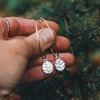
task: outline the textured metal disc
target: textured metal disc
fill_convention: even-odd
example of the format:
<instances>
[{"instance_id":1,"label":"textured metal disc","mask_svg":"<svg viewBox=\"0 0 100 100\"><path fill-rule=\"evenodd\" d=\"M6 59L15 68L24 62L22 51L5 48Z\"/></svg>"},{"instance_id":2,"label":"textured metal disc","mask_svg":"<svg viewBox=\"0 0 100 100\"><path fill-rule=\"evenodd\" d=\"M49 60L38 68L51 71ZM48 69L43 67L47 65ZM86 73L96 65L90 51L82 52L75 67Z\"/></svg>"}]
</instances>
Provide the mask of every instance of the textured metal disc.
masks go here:
<instances>
[{"instance_id":1,"label":"textured metal disc","mask_svg":"<svg viewBox=\"0 0 100 100\"><path fill-rule=\"evenodd\" d=\"M55 66L56 70L60 72L64 70L66 66L65 67L65 63L61 58L57 58L55 62Z\"/></svg>"},{"instance_id":2,"label":"textured metal disc","mask_svg":"<svg viewBox=\"0 0 100 100\"><path fill-rule=\"evenodd\" d=\"M53 67L52 63L46 60L43 64L42 67L43 72L46 74L51 74L53 71Z\"/></svg>"}]
</instances>

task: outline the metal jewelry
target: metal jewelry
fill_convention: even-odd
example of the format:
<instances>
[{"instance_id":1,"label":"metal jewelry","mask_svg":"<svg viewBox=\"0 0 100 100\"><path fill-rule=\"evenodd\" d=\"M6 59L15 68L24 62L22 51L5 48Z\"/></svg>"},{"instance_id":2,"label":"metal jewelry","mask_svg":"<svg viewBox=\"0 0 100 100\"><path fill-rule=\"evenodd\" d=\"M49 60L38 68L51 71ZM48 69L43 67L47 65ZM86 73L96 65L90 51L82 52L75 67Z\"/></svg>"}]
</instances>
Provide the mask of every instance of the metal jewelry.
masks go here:
<instances>
[{"instance_id":1,"label":"metal jewelry","mask_svg":"<svg viewBox=\"0 0 100 100\"><path fill-rule=\"evenodd\" d=\"M54 37L54 43L56 50L56 56L54 53L53 49L51 47L51 51L53 55L54 55L56 60L55 61L55 67L57 71L61 72L65 69L66 65L64 61L65 60L62 60L59 56L58 50L56 44L56 39ZM43 19L46 24L51 34L53 35L53 34L48 23L45 19L42 18L42 21Z\"/></svg>"},{"instance_id":2,"label":"metal jewelry","mask_svg":"<svg viewBox=\"0 0 100 100\"><path fill-rule=\"evenodd\" d=\"M7 18L5 17L4 19L7 25L8 29L9 32L10 30L10 24Z\"/></svg>"},{"instance_id":3,"label":"metal jewelry","mask_svg":"<svg viewBox=\"0 0 100 100\"><path fill-rule=\"evenodd\" d=\"M47 57L43 55L41 49L40 41L39 34L37 26L37 22L35 20L35 24L36 32L37 40L39 48L40 53L43 60L42 69L43 73L47 74L51 74L52 73L54 69L52 63L47 60L46 58Z\"/></svg>"}]
</instances>

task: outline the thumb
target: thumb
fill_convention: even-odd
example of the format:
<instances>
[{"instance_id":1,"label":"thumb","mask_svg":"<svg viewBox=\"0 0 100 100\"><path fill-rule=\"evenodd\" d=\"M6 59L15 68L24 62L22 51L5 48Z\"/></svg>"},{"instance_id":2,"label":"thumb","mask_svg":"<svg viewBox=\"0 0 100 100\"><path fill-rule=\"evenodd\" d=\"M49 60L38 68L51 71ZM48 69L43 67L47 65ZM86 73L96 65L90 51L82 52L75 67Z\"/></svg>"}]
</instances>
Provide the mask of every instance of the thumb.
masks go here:
<instances>
[{"instance_id":1,"label":"thumb","mask_svg":"<svg viewBox=\"0 0 100 100\"><path fill-rule=\"evenodd\" d=\"M39 30L39 40L37 40L37 34L36 33L29 36L25 39L25 43L26 41L28 48L27 46L28 50L28 55L29 57L38 55L39 53L40 55L39 46L39 42L40 44L41 52L43 52L47 49L53 44L54 40L54 39L56 36L55 32L53 32L55 31L51 29L52 33L49 32L51 31L47 28L46 28Z\"/></svg>"}]
</instances>

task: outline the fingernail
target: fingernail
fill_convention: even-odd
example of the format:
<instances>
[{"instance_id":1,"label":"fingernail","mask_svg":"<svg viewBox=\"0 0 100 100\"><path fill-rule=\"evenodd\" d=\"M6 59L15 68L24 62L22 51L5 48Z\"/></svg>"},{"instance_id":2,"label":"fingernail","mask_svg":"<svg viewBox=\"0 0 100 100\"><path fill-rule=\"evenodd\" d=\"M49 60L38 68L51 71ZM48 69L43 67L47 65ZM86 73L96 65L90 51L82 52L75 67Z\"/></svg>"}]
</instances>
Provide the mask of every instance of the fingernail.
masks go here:
<instances>
[{"instance_id":1,"label":"fingernail","mask_svg":"<svg viewBox=\"0 0 100 100\"><path fill-rule=\"evenodd\" d=\"M43 39L45 43L49 43L53 42L54 38L54 32L51 28L51 33L49 29L44 29L40 31L41 36Z\"/></svg>"}]
</instances>

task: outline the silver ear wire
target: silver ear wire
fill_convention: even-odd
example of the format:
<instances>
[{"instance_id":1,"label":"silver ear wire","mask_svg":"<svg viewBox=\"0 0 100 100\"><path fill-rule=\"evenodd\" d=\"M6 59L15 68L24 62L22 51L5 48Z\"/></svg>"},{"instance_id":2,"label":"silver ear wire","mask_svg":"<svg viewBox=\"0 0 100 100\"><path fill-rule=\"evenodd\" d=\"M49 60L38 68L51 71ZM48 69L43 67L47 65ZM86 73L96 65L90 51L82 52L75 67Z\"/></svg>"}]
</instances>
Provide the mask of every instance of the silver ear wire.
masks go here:
<instances>
[{"instance_id":1,"label":"silver ear wire","mask_svg":"<svg viewBox=\"0 0 100 100\"><path fill-rule=\"evenodd\" d=\"M47 60L46 58L47 57L43 55L42 52L40 42L39 34L37 26L37 22L35 21L36 34L37 38L38 45L40 54L43 60L42 69L43 73L47 74L51 74L52 73L54 69L52 63Z\"/></svg>"},{"instance_id":2,"label":"silver ear wire","mask_svg":"<svg viewBox=\"0 0 100 100\"><path fill-rule=\"evenodd\" d=\"M56 70L60 72L64 70L66 66L64 61L59 57L58 48L57 50L56 40L54 36L53 36L54 40L54 45L56 49L56 56L52 48L50 48L50 49L52 53L55 57L56 58L55 65ZM53 33L52 32L47 21L43 18L41 18L45 23L46 24L48 28L50 33L53 35Z\"/></svg>"}]
</instances>

